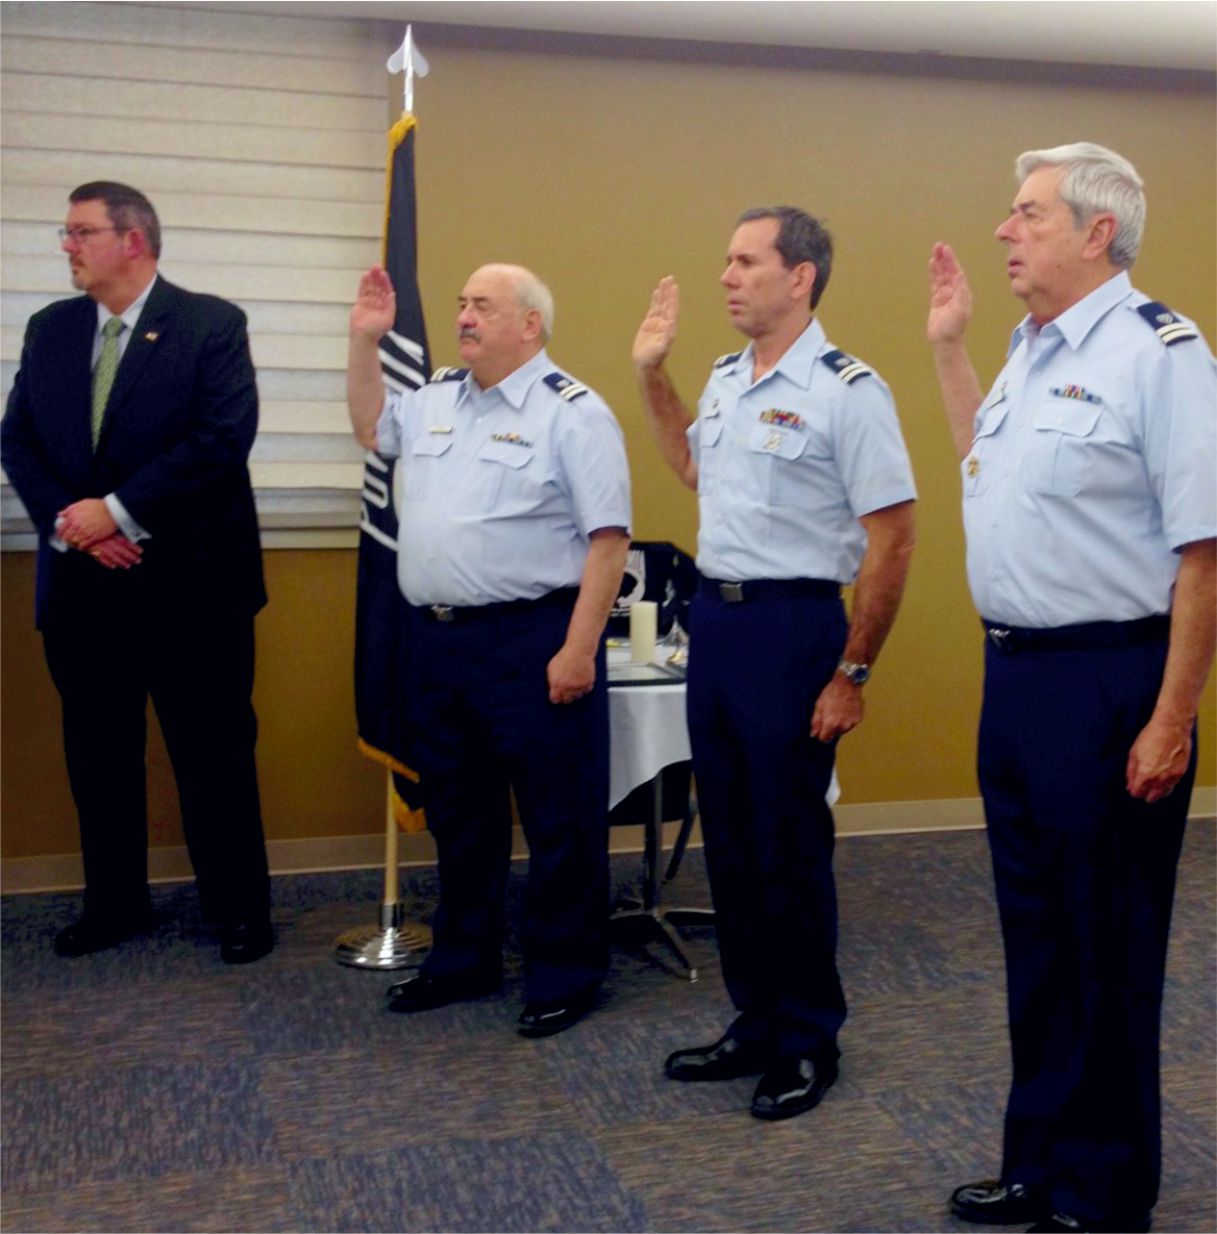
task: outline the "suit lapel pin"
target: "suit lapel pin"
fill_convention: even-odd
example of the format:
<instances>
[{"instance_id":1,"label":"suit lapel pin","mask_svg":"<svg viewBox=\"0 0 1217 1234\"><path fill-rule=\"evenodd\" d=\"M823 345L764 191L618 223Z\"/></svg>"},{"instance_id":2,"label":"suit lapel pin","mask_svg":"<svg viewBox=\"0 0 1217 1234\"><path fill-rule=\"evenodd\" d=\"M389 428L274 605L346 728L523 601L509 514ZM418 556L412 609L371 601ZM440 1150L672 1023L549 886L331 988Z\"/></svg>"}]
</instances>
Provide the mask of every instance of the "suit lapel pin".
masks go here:
<instances>
[{"instance_id":1,"label":"suit lapel pin","mask_svg":"<svg viewBox=\"0 0 1217 1234\"><path fill-rule=\"evenodd\" d=\"M154 342L158 339L159 335L157 331L147 331L144 335L145 341Z\"/></svg>"}]
</instances>

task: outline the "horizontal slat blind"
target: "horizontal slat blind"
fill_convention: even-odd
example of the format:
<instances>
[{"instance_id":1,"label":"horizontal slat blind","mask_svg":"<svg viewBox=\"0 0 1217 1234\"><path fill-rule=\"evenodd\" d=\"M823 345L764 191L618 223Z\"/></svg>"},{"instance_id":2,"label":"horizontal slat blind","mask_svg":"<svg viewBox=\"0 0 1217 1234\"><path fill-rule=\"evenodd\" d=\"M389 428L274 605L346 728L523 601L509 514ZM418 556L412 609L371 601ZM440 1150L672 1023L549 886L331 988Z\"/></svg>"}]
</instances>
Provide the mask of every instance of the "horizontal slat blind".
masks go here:
<instances>
[{"instance_id":1,"label":"horizontal slat blind","mask_svg":"<svg viewBox=\"0 0 1217 1234\"><path fill-rule=\"evenodd\" d=\"M204 10L174 5L5 3L0 80L0 141L5 171L0 193L0 388L7 399L17 367L25 324L32 312L73 293L55 232L66 212L68 191L85 180L114 179L137 185L156 204L165 237L160 270L173 283L230 298L247 312L263 413L250 464L263 528L356 532L362 476L361 452L351 436L345 410L346 319L359 272L379 258L383 210L385 133L388 121L384 61L394 44L395 29L384 24ZM32 548L34 539L19 500L5 481L0 499L5 548Z\"/></svg>"}]
</instances>

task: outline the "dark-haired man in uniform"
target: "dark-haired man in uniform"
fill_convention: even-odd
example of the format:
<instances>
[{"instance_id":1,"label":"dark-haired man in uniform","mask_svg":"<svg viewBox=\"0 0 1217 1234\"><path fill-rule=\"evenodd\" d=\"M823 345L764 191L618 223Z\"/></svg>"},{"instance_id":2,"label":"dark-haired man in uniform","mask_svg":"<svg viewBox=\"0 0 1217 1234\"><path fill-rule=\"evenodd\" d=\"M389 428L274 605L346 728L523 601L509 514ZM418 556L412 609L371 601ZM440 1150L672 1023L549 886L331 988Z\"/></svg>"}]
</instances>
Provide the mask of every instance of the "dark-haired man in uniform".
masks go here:
<instances>
[{"instance_id":1,"label":"dark-haired man in uniform","mask_svg":"<svg viewBox=\"0 0 1217 1234\"><path fill-rule=\"evenodd\" d=\"M914 484L890 391L871 368L834 348L814 314L832 265L831 237L817 221L797 208L750 209L738 221L721 278L732 323L749 341L745 349L717 360L692 420L663 367L677 331L677 288L670 277L659 284L633 346L636 370L658 447L681 481L697 490L700 515L697 564L703 578L691 610L688 718L724 978L739 1015L715 1045L678 1051L666 1061L668 1077L685 1082L761 1075L750 1109L757 1118L782 1119L814 1108L838 1074L837 1036L847 1011L836 964L837 906L832 867L834 824L827 800L837 740L863 720L862 690L898 610L914 540ZM847 618L839 590L855 583L852 612Z\"/></svg>"}]
</instances>

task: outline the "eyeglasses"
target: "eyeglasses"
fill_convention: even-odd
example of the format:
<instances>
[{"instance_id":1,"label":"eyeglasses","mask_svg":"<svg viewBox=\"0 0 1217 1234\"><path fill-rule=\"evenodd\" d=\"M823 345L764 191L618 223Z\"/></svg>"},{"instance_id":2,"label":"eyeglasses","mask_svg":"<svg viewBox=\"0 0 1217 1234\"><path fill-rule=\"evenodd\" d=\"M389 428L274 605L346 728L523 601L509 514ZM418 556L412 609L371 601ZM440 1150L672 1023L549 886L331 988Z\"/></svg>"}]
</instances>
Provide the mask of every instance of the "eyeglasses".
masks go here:
<instances>
[{"instance_id":1,"label":"eyeglasses","mask_svg":"<svg viewBox=\"0 0 1217 1234\"><path fill-rule=\"evenodd\" d=\"M62 243L71 240L74 244L82 245L95 235L103 232L120 230L115 227L92 227L78 226L76 227L63 227L58 229L57 233Z\"/></svg>"}]
</instances>

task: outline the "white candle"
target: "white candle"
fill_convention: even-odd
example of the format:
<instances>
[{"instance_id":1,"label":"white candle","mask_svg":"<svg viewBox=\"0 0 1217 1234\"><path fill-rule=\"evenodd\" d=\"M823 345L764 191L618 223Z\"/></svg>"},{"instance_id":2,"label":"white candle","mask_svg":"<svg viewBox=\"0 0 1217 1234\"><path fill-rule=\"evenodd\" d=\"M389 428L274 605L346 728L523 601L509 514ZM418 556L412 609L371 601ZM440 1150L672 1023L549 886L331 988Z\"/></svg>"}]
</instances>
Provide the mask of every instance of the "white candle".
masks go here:
<instances>
[{"instance_id":1,"label":"white candle","mask_svg":"<svg viewBox=\"0 0 1217 1234\"><path fill-rule=\"evenodd\" d=\"M650 601L635 601L630 607L630 653L632 662L647 663L654 660L657 630L657 603Z\"/></svg>"}]
</instances>

